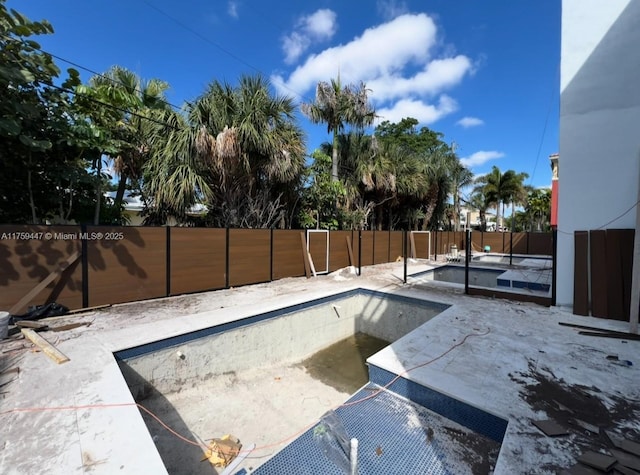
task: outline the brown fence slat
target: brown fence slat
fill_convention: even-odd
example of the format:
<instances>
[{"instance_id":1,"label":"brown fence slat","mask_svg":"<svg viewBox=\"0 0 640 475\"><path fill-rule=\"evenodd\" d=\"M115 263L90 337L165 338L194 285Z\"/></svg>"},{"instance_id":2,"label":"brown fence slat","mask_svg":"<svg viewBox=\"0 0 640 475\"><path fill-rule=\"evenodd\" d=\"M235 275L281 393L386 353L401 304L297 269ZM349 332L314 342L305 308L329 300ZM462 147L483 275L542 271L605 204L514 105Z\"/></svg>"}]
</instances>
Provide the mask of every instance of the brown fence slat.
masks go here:
<instances>
[{"instance_id":1,"label":"brown fence slat","mask_svg":"<svg viewBox=\"0 0 640 475\"><path fill-rule=\"evenodd\" d=\"M330 272L350 266L349 265L349 254L346 237L351 237L351 231L330 231L329 268Z\"/></svg>"},{"instance_id":2,"label":"brown fence slat","mask_svg":"<svg viewBox=\"0 0 640 475\"><path fill-rule=\"evenodd\" d=\"M621 230L606 230L606 261L607 307L608 319L625 320L624 295L624 287L622 271L622 234Z\"/></svg>"},{"instance_id":3,"label":"brown fence slat","mask_svg":"<svg viewBox=\"0 0 640 475\"><path fill-rule=\"evenodd\" d=\"M590 233L590 270L591 284L590 288L591 294L591 312L593 316L608 318L608 293L607 276L606 253L606 231L602 230L592 230Z\"/></svg>"},{"instance_id":4,"label":"brown fence slat","mask_svg":"<svg viewBox=\"0 0 640 475\"><path fill-rule=\"evenodd\" d=\"M403 245L402 241L403 231L391 231L390 236L390 261L392 262L396 261L403 256Z\"/></svg>"},{"instance_id":5,"label":"brown fence slat","mask_svg":"<svg viewBox=\"0 0 640 475\"><path fill-rule=\"evenodd\" d=\"M229 286L235 286L246 285L256 283L266 282L270 280L270 230L266 229L229 229ZM300 249L297 245L295 249Z\"/></svg>"},{"instance_id":6,"label":"brown fence slat","mask_svg":"<svg viewBox=\"0 0 640 475\"><path fill-rule=\"evenodd\" d=\"M483 233L478 231L473 231L471 235L472 249L473 251L478 252L482 252L484 251L483 246Z\"/></svg>"},{"instance_id":7,"label":"brown fence slat","mask_svg":"<svg viewBox=\"0 0 640 475\"><path fill-rule=\"evenodd\" d=\"M224 229L195 228L188 228L172 227L170 231L170 286L172 295L224 288L226 282L225 278L226 264L225 258L226 244L226 233Z\"/></svg>"},{"instance_id":8,"label":"brown fence slat","mask_svg":"<svg viewBox=\"0 0 640 475\"><path fill-rule=\"evenodd\" d=\"M547 255L549 256L553 254L553 242L552 233L534 233L529 233L529 255Z\"/></svg>"},{"instance_id":9,"label":"brown fence slat","mask_svg":"<svg viewBox=\"0 0 640 475\"><path fill-rule=\"evenodd\" d=\"M629 320L630 316L632 286L633 270L633 255L635 234L635 230L631 229L620 230L620 244L622 271L623 307L625 320Z\"/></svg>"},{"instance_id":10,"label":"brown fence slat","mask_svg":"<svg viewBox=\"0 0 640 475\"><path fill-rule=\"evenodd\" d=\"M427 259L429 258L428 250L429 246L429 238L430 234L419 232L412 233L415 246L416 258ZM435 233L431 233L431 240L433 241L434 236L432 235ZM408 255L410 255L410 247L409 249ZM410 239L407 240L410 242Z\"/></svg>"},{"instance_id":11,"label":"brown fence slat","mask_svg":"<svg viewBox=\"0 0 640 475\"><path fill-rule=\"evenodd\" d=\"M166 295L166 230L162 227L125 227L89 226L86 231L91 235L102 235L102 239L92 239L87 241L88 262L89 306L94 306L155 298Z\"/></svg>"},{"instance_id":12,"label":"brown fence slat","mask_svg":"<svg viewBox=\"0 0 640 475\"><path fill-rule=\"evenodd\" d=\"M0 309L9 309L44 279L72 254L80 249L79 226L0 225ZM78 259L31 301L29 305L39 305L55 301L71 309L82 308L82 272L80 262Z\"/></svg>"},{"instance_id":13,"label":"brown fence slat","mask_svg":"<svg viewBox=\"0 0 640 475\"><path fill-rule=\"evenodd\" d=\"M301 243L299 230L273 230L273 276L274 280L290 277L297 277L305 275L304 261L300 249Z\"/></svg>"},{"instance_id":14,"label":"brown fence slat","mask_svg":"<svg viewBox=\"0 0 640 475\"><path fill-rule=\"evenodd\" d=\"M503 238L502 233L498 232L487 232L483 234L482 240L483 242L483 248L489 245L490 249L489 252L496 253L503 253Z\"/></svg>"},{"instance_id":15,"label":"brown fence slat","mask_svg":"<svg viewBox=\"0 0 640 475\"><path fill-rule=\"evenodd\" d=\"M589 242L589 233L586 231L576 231L574 234L574 279L573 302L573 313L577 315L589 316L589 299L588 276L588 264L589 256L588 252Z\"/></svg>"},{"instance_id":16,"label":"brown fence slat","mask_svg":"<svg viewBox=\"0 0 640 475\"><path fill-rule=\"evenodd\" d=\"M513 246L513 254L527 254L527 233L513 233L513 240L512 238Z\"/></svg>"},{"instance_id":17,"label":"brown fence slat","mask_svg":"<svg viewBox=\"0 0 640 475\"><path fill-rule=\"evenodd\" d=\"M374 264L378 264L385 263L389 262L389 231L375 231L374 260Z\"/></svg>"},{"instance_id":18,"label":"brown fence slat","mask_svg":"<svg viewBox=\"0 0 640 475\"><path fill-rule=\"evenodd\" d=\"M361 247L362 245L361 256L362 260L361 265L364 266L373 265L373 254L374 250L373 235L373 231L362 231L362 238Z\"/></svg>"}]
</instances>

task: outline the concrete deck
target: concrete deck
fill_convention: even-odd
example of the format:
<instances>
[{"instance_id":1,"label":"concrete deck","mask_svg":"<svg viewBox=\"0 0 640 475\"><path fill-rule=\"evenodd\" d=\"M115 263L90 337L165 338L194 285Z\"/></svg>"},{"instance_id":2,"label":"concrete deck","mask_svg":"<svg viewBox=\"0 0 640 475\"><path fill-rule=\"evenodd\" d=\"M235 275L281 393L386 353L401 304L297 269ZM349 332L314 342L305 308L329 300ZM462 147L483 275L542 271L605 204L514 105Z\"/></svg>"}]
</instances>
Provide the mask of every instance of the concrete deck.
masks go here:
<instances>
[{"instance_id":1,"label":"concrete deck","mask_svg":"<svg viewBox=\"0 0 640 475\"><path fill-rule=\"evenodd\" d=\"M357 287L362 287L447 303L452 307L370 359L378 367L400 373L437 357L470 334L476 334L433 363L410 371L405 377L510 420L495 473L556 473L560 467L570 467L585 447L600 449L603 441L587 431L571 427L571 436L549 439L531 425L531 420L550 418L569 423L566 407L586 422L614 430L636 440L640 439L640 386L640 342L584 336L557 323L565 321L626 331L624 323L574 316L561 309L464 296L459 288L436 287L412 278L406 286L402 284L402 263L363 268L363 277L324 276L311 279L291 279L235 289L115 306L104 310L51 321L51 325L91 320L92 326L58 333L42 333L72 360L59 366L41 353L32 351L30 343L14 338L0 342L0 372L19 366L19 373L0 374L0 473L7 474L158 474L167 473L144 422L114 358L112 352ZM632 367L607 359L608 354L634 363ZM410 274L429 268L421 264L410 264ZM286 391L274 396L289 401Z\"/></svg>"}]
</instances>

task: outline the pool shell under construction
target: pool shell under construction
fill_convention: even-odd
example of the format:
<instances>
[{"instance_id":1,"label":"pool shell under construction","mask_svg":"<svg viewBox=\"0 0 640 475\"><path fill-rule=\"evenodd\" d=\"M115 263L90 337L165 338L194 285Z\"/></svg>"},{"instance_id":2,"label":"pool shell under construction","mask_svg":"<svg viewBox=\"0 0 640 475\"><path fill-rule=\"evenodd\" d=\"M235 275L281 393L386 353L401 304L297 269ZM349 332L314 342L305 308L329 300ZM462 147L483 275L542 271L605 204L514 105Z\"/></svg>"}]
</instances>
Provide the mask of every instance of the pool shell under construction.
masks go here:
<instances>
[{"instance_id":1,"label":"pool shell under construction","mask_svg":"<svg viewBox=\"0 0 640 475\"><path fill-rule=\"evenodd\" d=\"M362 289L356 289L253 316L224 325L204 329L120 351L115 354L129 388L138 402L154 394L167 394L195 386L208 379L261 367L296 363L339 340L357 333L364 333L391 342L397 341L448 308L446 304ZM403 466L402 456L409 452L413 453L411 464L403 469L403 473L461 474L474 472L469 459L486 467L493 467L508 421L421 385L369 364L369 384L351 397L336 413L344 422L349 436L361 439L363 456L360 463L366 473L388 473ZM259 474L310 473L342 473L323 454L308 434L304 434L253 473ZM451 448L456 442L446 432L463 434L492 454L466 454L463 458ZM429 428L408 424L408 418L420 420L419 415L430 412ZM374 456L376 447L367 447L374 443L386 447L386 457ZM172 460L171 466L175 472L185 465ZM424 443L424 431L431 431L429 443ZM372 391L380 394L371 402ZM163 454L159 445L163 458L172 457L168 452ZM299 421L304 426L309 421Z\"/></svg>"},{"instance_id":2,"label":"pool shell under construction","mask_svg":"<svg viewBox=\"0 0 640 475\"><path fill-rule=\"evenodd\" d=\"M369 365L401 377L379 396L393 395L395 384L424 387L508 422L494 471L496 475L519 473L553 474L573 465L584 450L608 451L607 445L587 431L572 424L574 416L631 440L640 440L640 422L629 414L640 413L637 381L640 375L635 342L589 337L558 323L587 325L625 332L625 323L575 316L564 309L465 296L459 288L423 285L418 278L402 286L403 264L389 264L363 269L363 276L349 282L340 275L281 282L120 306L68 318L69 322L83 320L92 325L61 334L55 345L71 360L63 365L48 364L42 354L25 351L12 358L21 367L14 383L3 385L0 444L0 473L14 475L26 473L75 474L90 473L161 474L167 471L113 354L220 326L291 306L361 288L405 297L442 302L452 306L369 358ZM532 423L546 417L566 423L568 437L546 437ZM429 269L428 265L410 264L411 275ZM574 413L560 411L553 400L560 401ZM376 454L389 454L388 447L376 446ZM287 403L287 394L273 394L275 398ZM633 366L616 364L628 360L634 362Z\"/></svg>"}]
</instances>

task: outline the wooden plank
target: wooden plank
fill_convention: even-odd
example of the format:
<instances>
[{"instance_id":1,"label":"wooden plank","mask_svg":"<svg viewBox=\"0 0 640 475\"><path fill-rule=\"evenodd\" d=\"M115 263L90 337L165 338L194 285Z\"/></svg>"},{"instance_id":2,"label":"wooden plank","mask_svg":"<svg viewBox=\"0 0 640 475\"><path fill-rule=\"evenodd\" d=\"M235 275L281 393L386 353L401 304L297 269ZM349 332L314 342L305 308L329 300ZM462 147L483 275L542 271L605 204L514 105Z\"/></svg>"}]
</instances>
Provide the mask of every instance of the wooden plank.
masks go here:
<instances>
[{"instance_id":1,"label":"wooden plank","mask_svg":"<svg viewBox=\"0 0 640 475\"><path fill-rule=\"evenodd\" d=\"M574 280L573 303L573 314L584 316L589 316L588 268L588 253L589 235L587 231L574 231Z\"/></svg>"},{"instance_id":2,"label":"wooden plank","mask_svg":"<svg viewBox=\"0 0 640 475\"><path fill-rule=\"evenodd\" d=\"M346 238L348 252L349 260L349 265L352 266L356 266L355 262L352 245L350 236L347 235Z\"/></svg>"},{"instance_id":3,"label":"wooden plank","mask_svg":"<svg viewBox=\"0 0 640 475\"><path fill-rule=\"evenodd\" d=\"M611 453L620 464L628 468L638 471L640 471L640 457L631 454L626 452L614 449L611 449Z\"/></svg>"},{"instance_id":4,"label":"wooden plank","mask_svg":"<svg viewBox=\"0 0 640 475\"><path fill-rule=\"evenodd\" d=\"M569 431L564 427L553 420L541 420L539 421L535 420L531 422L546 435L552 437L567 435L569 434Z\"/></svg>"},{"instance_id":5,"label":"wooden plank","mask_svg":"<svg viewBox=\"0 0 640 475\"><path fill-rule=\"evenodd\" d=\"M410 232L410 253L411 251L410 257L415 259L416 257L416 247L415 240L413 232Z\"/></svg>"},{"instance_id":6,"label":"wooden plank","mask_svg":"<svg viewBox=\"0 0 640 475\"><path fill-rule=\"evenodd\" d=\"M69 361L69 358L61 352L55 347L45 339L35 332L34 330L24 328L20 330L24 336L37 346L48 356L58 364L61 364Z\"/></svg>"},{"instance_id":7,"label":"wooden plank","mask_svg":"<svg viewBox=\"0 0 640 475\"><path fill-rule=\"evenodd\" d=\"M577 460L579 462L605 472L609 471L616 463L616 459L608 455L592 451L588 451L579 456Z\"/></svg>"},{"instance_id":8,"label":"wooden plank","mask_svg":"<svg viewBox=\"0 0 640 475\"><path fill-rule=\"evenodd\" d=\"M609 318L607 301L608 297L607 272L606 257L606 232L602 230L593 230L589 232L590 236L591 290L591 299L592 305L591 312L593 316Z\"/></svg>"},{"instance_id":9,"label":"wooden plank","mask_svg":"<svg viewBox=\"0 0 640 475\"><path fill-rule=\"evenodd\" d=\"M308 252L307 251L305 234L306 233L302 232L300 234L302 249L303 260L305 268L305 274L307 278L311 278L310 264L310 260L309 262L310 257Z\"/></svg>"},{"instance_id":10,"label":"wooden plank","mask_svg":"<svg viewBox=\"0 0 640 475\"><path fill-rule=\"evenodd\" d=\"M49 274L46 278L37 285L12 307L10 308L9 313L13 315L24 309L25 306L29 303L53 281L62 274L62 272L79 258L81 252L76 251L55 270Z\"/></svg>"},{"instance_id":11,"label":"wooden plank","mask_svg":"<svg viewBox=\"0 0 640 475\"><path fill-rule=\"evenodd\" d=\"M621 247L623 239L622 233L618 230L606 230L606 266L607 272L606 276L607 288L607 312L610 319L626 321L629 317L625 314L624 303L624 291L622 261L622 251Z\"/></svg>"}]
</instances>

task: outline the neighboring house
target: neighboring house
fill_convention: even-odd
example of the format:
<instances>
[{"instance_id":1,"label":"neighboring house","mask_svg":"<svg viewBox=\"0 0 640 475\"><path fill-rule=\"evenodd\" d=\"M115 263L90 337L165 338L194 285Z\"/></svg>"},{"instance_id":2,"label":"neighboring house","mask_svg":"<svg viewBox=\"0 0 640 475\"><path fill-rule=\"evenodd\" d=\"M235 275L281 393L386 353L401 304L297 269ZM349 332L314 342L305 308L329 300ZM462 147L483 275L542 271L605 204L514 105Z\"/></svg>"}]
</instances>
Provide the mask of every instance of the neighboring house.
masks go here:
<instances>
[{"instance_id":1,"label":"neighboring house","mask_svg":"<svg viewBox=\"0 0 640 475\"><path fill-rule=\"evenodd\" d=\"M559 154L562 158L562 189L559 193L557 222L558 226L557 305L572 306L574 274L574 231L604 228L636 228L636 213L633 207L638 198L640 156L640 0L562 0L562 16L560 138Z\"/></svg>"},{"instance_id":2,"label":"neighboring house","mask_svg":"<svg viewBox=\"0 0 640 475\"><path fill-rule=\"evenodd\" d=\"M132 196L128 191L123 198L123 202L125 203L124 212L128 219L128 225L133 226L139 226L143 225L144 217L141 215L145 205L139 196ZM190 216L203 216L206 214L207 210L206 206L201 204L193 205L187 214ZM108 192L104 195L113 200L115 197L116 192ZM167 224L170 226L176 226L176 221L171 218Z\"/></svg>"},{"instance_id":3,"label":"neighboring house","mask_svg":"<svg viewBox=\"0 0 640 475\"><path fill-rule=\"evenodd\" d=\"M481 228L480 214L478 210L466 207L460 207L460 225L463 230L470 228L478 230ZM496 218L495 213L488 211L485 212L485 216L487 231L495 231L496 225Z\"/></svg>"}]
</instances>

